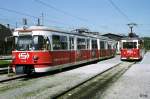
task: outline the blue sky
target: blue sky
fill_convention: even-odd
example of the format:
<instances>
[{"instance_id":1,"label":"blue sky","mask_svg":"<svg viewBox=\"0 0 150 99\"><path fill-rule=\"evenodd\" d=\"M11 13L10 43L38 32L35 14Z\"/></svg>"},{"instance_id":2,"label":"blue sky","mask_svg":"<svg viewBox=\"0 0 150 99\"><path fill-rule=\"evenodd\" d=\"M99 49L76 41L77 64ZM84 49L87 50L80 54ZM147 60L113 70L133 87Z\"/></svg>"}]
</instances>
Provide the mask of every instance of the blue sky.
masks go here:
<instances>
[{"instance_id":1,"label":"blue sky","mask_svg":"<svg viewBox=\"0 0 150 99\"><path fill-rule=\"evenodd\" d=\"M88 28L92 31L98 31L102 33L113 32L111 33L127 34L129 31L127 24L133 22L137 24L138 24L134 29L134 30L138 35L143 36L150 36L150 20L150 12L150 8L149 3L150 5L150 0L5 0L1 0L0 7L0 23L4 24L8 24L9 23L11 27L15 27L16 21L19 27L20 26L22 25L22 18L27 18L28 20L28 24L30 25L34 25L38 22L36 17L40 17L41 18L43 12L44 18L44 25L49 26L53 26L66 29L71 29L83 27ZM112 2L119 8L120 12L112 5L110 1L114 1ZM41 1L45 4L43 4L39 1Z\"/></svg>"}]
</instances>

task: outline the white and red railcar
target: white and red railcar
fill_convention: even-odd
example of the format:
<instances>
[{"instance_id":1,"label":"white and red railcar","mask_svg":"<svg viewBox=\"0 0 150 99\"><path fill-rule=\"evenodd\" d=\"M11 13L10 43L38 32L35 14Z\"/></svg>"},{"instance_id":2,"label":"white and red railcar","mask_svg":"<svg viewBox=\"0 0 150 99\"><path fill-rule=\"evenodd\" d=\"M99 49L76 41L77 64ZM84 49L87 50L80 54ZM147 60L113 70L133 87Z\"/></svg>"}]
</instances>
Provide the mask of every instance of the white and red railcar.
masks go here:
<instances>
[{"instance_id":1,"label":"white and red railcar","mask_svg":"<svg viewBox=\"0 0 150 99\"><path fill-rule=\"evenodd\" d=\"M143 58L144 54L143 44L143 40L137 37L126 37L128 38L123 38L121 41L121 60L141 60Z\"/></svg>"},{"instance_id":2,"label":"white and red railcar","mask_svg":"<svg viewBox=\"0 0 150 99\"><path fill-rule=\"evenodd\" d=\"M66 67L73 66L84 63L92 61L106 58L111 57L115 55L115 46L116 42L110 39L101 36L84 33L80 34L81 33L71 32L66 32L61 30L53 29L43 26L30 26L32 27L28 27L18 28L14 30L13 36L15 39L15 47L13 51L12 52L12 67L14 72L18 73L45 72L49 71Z\"/></svg>"}]
</instances>

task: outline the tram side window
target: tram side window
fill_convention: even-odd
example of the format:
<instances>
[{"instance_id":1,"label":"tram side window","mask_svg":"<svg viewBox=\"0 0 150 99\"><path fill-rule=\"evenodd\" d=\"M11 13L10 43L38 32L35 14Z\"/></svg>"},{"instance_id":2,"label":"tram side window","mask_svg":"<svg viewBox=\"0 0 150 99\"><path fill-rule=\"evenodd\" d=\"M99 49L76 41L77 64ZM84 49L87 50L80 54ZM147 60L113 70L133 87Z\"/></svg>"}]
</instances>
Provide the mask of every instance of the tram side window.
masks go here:
<instances>
[{"instance_id":1,"label":"tram side window","mask_svg":"<svg viewBox=\"0 0 150 99\"><path fill-rule=\"evenodd\" d=\"M111 45L109 43L108 45L108 49L111 49Z\"/></svg>"},{"instance_id":2,"label":"tram side window","mask_svg":"<svg viewBox=\"0 0 150 99\"><path fill-rule=\"evenodd\" d=\"M92 40L92 49L97 49L97 40Z\"/></svg>"},{"instance_id":3,"label":"tram side window","mask_svg":"<svg viewBox=\"0 0 150 99\"><path fill-rule=\"evenodd\" d=\"M77 49L81 50L86 49L86 42L84 38L77 38Z\"/></svg>"},{"instance_id":4,"label":"tram side window","mask_svg":"<svg viewBox=\"0 0 150 99\"><path fill-rule=\"evenodd\" d=\"M100 41L100 49L105 49L105 45L104 41Z\"/></svg>"},{"instance_id":5,"label":"tram side window","mask_svg":"<svg viewBox=\"0 0 150 99\"><path fill-rule=\"evenodd\" d=\"M141 40L137 41L139 42L138 47L139 48L143 48L143 41Z\"/></svg>"},{"instance_id":6,"label":"tram side window","mask_svg":"<svg viewBox=\"0 0 150 99\"><path fill-rule=\"evenodd\" d=\"M87 49L90 49L90 39L87 39Z\"/></svg>"},{"instance_id":7,"label":"tram side window","mask_svg":"<svg viewBox=\"0 0 150 99\"><path fill-rule=\"evenodd\" d=\"M51 48L50 37L47 37L46 40L46 48L47 50L51 50Z\"/></svg>"},{"instance_id":8,"label":"tram side window","mask_svg":"<svg viewBox=\"0 0 150 99\"><path fill-rule=\"evenodd\" d=\"M68 48L67 36L53 35L52 36L53 46L53 50L67 50Z\"/></svg>"}]
</instances>

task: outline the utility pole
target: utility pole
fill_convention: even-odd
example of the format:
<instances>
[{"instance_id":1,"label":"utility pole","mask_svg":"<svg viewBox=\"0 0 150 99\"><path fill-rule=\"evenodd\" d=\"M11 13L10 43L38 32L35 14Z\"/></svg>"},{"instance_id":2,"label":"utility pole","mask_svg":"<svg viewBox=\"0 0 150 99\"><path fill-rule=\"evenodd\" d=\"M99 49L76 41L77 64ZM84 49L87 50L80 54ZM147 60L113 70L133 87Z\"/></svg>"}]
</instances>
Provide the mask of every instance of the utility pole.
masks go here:
<instances>
[{"instance_id":1,"label":"utility pole","mask_svg":"<svg viewBox=\"0 0 150 99\"><path fill-rule=\"evenodd\" d=\"M43 12L41 17L42 23L43 26L44 24L44 16Z\"/></svg>"},{"instance_id":2,"label":"utility pole","mask_svg":"<svg viewBox=\"0 0 150 99\"><path fill-rule=\"evenodd\" d=\"M40 20L40 18L38 18L38 21L37 26L40 26L41 25Z\"/></svg>"},{"instance_id":3,"label":"utility pole","mask_svg":"<svg viewBox=\"0 0 150 99\"><path fill-rule=\"evenodd\" d=\"M15 28L19 27L18 26L18 24L17 21L15 25L16 27Z\"/></svg>"},{"instance_id":4,"label":"utility pole","mask_svg":"<svg viewBox=\"0 0 150 99\"><path fill-rule=\"evenodd\" d=\"M23 18L23 25L25 25L26 27L27 23L27 19L25 18Z\"/></svg>"}]
</instances>

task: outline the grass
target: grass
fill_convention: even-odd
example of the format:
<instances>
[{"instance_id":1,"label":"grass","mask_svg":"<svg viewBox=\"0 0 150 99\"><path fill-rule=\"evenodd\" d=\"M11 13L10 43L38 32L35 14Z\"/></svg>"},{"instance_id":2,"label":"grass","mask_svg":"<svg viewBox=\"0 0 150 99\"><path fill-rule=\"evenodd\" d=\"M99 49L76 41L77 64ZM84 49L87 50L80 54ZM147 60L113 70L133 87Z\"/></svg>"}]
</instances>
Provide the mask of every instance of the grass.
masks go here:
<instances>
[{"instance_id":1,"label":"grass","mask_svg":"<svg viewBox=\"0 0 150 99\"><path fill-rule=\"evenodd\" d=\"M4 60L0 60L0 68L8 67L8 65L12 62Z\"/></svg>"}]
</instances>

